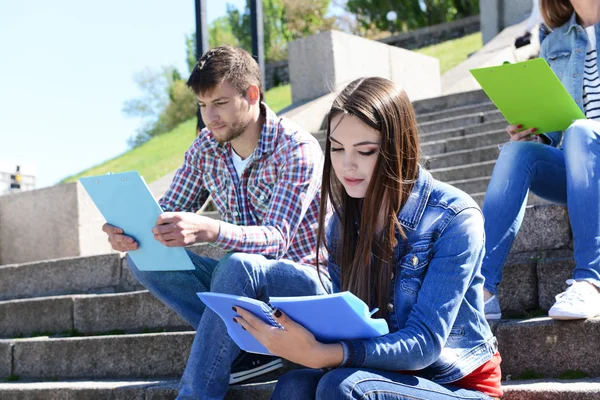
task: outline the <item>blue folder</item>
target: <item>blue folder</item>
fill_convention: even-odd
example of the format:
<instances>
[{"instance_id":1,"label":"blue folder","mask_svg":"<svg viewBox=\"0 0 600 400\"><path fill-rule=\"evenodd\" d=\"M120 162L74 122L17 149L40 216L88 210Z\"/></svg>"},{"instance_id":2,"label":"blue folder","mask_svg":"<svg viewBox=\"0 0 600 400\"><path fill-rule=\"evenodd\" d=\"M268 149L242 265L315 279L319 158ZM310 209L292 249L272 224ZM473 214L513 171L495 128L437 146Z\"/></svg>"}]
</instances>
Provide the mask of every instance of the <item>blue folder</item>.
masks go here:
<instances>
[{"instance_id":1,"label":"blue folder","mask_svg":"<svg viewBox=\"0 0 600 400\"><path fill-rule=\"evenodd\" d=\"M248 310L265 322L273 326L282 328L273 315L274 309L280 309L293 320L308 329L318 341L325 343L334 343L346 339L368 339L384 335L390 332L387 323L384 319L372 319L367 305L361 300L349 291L326 295L289 297L270 297L270 305L258 300L245 297L218 293L204 292L197 293L203 302L220 316L226 324L229 335L241 349L251 353L272 354L249 333L241 328L240 324L233 322L233 318L239 316L231 307L238 307Z\"/></svg>"},{"instance_id":2,"label":"blue folder","mask_svg":"<svg viewBox=\"0 0 600 400\"><path fill-rule=\"evenodd\" d=\"M183 247L169 247L165 246L155 239L152 230L159 215L163 212L144 181L136 171L81 178L79 180L101 213L109 224L121 228L127 236L131 237L138 242L138 250L127 252L133 261L140 270L149 271L164 271L191 270L195 269L188 255Z\"/></svg>"}]
</instances>

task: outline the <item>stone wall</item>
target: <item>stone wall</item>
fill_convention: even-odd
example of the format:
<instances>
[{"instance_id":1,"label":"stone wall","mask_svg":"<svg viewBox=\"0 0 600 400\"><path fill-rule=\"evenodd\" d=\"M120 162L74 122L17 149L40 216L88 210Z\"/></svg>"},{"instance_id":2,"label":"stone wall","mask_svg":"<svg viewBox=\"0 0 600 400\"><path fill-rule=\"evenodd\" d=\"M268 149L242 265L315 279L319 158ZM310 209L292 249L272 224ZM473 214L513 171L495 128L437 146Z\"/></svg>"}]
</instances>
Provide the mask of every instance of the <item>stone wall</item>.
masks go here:
<instances>
[{"instance_id":1,"label":"stone wall","mask_svg":"<svg viewBox=\"0 0 600 400\"><path fill-rule=\"evenodd\" d=\"M265 83L264 81L265 90L268 90L274 87L282 85L289 83L289 75L288 60L280 60L282 61L271 62L265 63Z\"/></svg>"},{"instance_id":2,"label":"stone wall","mask_svg":"<svg viewBox=\"0 0 600 400\"><path fill-rule=\"evenodd\" d=\"M475 15L460 20L436 25L419 29L379 40L386 44L407 49L412 50L440 43L449 40L458 38L480 31L480 15Z\"/></svg>"}]
</instances>

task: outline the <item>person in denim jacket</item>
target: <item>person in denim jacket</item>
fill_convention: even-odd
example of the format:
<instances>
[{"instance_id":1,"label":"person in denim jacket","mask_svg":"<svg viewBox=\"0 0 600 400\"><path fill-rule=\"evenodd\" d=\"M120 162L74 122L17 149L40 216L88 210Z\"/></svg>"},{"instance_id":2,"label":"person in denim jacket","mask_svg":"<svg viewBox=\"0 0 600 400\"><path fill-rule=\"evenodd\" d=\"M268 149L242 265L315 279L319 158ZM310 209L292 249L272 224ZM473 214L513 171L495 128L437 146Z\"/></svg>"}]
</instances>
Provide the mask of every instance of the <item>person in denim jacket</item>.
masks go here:
<instances>
[{"instance_id":1,"label":"person in denim jacket","mask_svg":"<svg viewBox=\"0 0 600 400\"><path fill-rule=\"evenodd\" d=\"M318 245L326 243L329 275L321 278L335 292L349 290L370 306L380 309L374 316L387 320L390 333L377 338L328 344L318 342L312 334L277 309L273 314L286 330L273 328L238 307L238 322L274 354L310 368L292 371L280 378L272 398L289 400L302 399L343 399L366 398L389 399L487 399L500 396L500 360L495 339L483 314L482 278L480 266L484 253L484 234L482 214L475 202L462 191L436 180L418 164L419 152L418 131L414 111L404 90L385 78L363 78L350 83L335 100L329 114L319 222ZM331 206L334 214L327 214Z\"/></svg>"},{"instance_id":2,"label":"person in denim jacket","mask_svg":"<svg viewBox=\"0 0 600 400\"><path fill-rule=\"evenodd\" d=\"M502 268L523 219L529 190L538 196L557 204L567 205L574 242L574 256L576 265L566 291L556 296L556 302L549 311L549 316L556 319L572 319L589 318L600 315L600 81L596 58L600 33L600 3L596 0L541 0L541 10L547 24L555 29L542 43L540 56L546 60L588 119L574 121L565 132L558 132L536 135L536 128L522 130L520 124L506 127L511 139L503 147L495 166L485 197L483 208L486 236L486 255L481 269L485 278L484 292L486 319L500 319L501 313L497 292L502 276Z\"/></svg>"}]
</instances>

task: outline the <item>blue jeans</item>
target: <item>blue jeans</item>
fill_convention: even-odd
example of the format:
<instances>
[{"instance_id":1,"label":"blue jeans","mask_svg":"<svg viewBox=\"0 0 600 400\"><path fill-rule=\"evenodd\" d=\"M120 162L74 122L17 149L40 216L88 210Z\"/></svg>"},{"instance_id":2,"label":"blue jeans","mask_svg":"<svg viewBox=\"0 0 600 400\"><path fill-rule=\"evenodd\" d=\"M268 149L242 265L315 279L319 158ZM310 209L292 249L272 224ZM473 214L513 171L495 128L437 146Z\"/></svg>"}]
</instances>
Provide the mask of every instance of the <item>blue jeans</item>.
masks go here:
<instances>
[{"instance_id":1,"label":"blue jeans","mask_svg":"<svg viewBox=\"0 0 600 400\"><path fill-rule=\"evenodd\" d=\"M296 296L322 294L326 293L318 278L316 269L285 260L272 260L260 255L237 253L229 254L218 261L188 252L196 268L192 271L159 272L153 271L140 271L129 257L128 263L132 272L147 289L187 321L197 330L192 348L179 388L178 400L203 399L201 400L223 399L227 393L232 362L240 354L240 349L228 336L226 326L218 315L204 305L195 293L206 291L246 296L267 302L271 296ZM323 276L323 283L330 292L332 283Z\"/></svg>"},{"instance_id":2,"label":"blue jeans","mask_svg":"<svg viewBox=\"0 0 600 400\"><path fill-rule=\"evenodd\" d=\"M589 120L580 120L573 123L565 132L562 150L546 145L530 142L510 142L504 145L495 166L485 197L483 212L485 220L486 244L486 253L482 266L482 272L485 278L484 288L493 294L497 294L497 287L502 278L502 269L514 239L521 225L525 211L527 195L530 190L538 196L555 203L568 206L569 217L574 240L574 255L576 267L572 274L574 279L588 281L600 287L600 122Z\"/></svg>"},{"instance_id":3,"label":"blue jeans","mask_svg":"<svg viewBox=\"0 0 600 400\"><path fill-rule=\"evenodd\" d=\"M371 369L339 368L328 372L308 369L291 371L279 379L271 400L349 400L353 399L402 400L412 400L491 399L486 395L477 391L459 388L451 385L441 385L426 379L396 372Z\"/></svg>"}]
</instances>

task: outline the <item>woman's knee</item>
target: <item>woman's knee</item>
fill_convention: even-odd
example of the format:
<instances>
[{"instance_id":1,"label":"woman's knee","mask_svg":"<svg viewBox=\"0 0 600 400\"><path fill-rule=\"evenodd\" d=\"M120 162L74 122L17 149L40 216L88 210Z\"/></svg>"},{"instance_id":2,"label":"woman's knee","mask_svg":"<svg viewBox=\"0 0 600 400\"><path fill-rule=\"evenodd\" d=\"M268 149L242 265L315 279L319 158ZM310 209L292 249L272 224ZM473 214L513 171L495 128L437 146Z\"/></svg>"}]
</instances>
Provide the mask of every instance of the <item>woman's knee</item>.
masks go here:
<instances>
[{"instance_id":1,"label":"woman's knee","mask_svg":"<svg viewBox=\"0 0 600 400\"><path fill-rule=\"evenodd\" d=\"M317 386L323 374L323 372L319 370L296 370L287 373L278 379L275 389L271 398L273 400L314 400Z\"/></svg>"},{"instance_id":2,"label":"woman's knee","mask_svg":"<svg viewBox=\"0 0 600 400\"><path fill-rule=\"evenodd\" d=\"M599 147L597 146L590 146L591 143L600 143L600 123L596 121L585 119L577 120L571 124L565 133L563 147L567 150L571 147L576 146L579 150L577 151L588 149L592 150Z\"/></svg>"}]
</instances>

